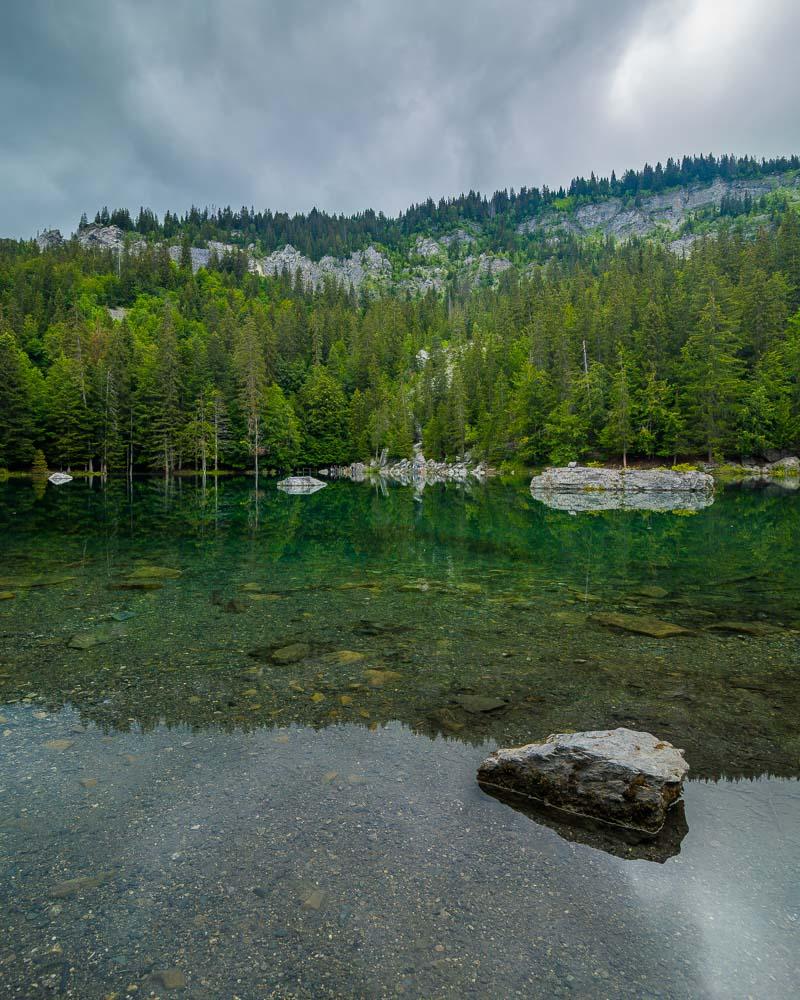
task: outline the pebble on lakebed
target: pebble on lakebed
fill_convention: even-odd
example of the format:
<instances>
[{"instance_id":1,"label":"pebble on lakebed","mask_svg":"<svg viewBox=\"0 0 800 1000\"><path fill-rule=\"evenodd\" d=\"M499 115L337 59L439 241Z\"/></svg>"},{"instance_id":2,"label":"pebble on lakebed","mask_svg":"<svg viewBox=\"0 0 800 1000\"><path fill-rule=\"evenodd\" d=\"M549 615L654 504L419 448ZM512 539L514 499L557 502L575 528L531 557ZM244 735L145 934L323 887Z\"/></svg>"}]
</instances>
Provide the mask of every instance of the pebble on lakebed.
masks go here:
<instances>
[{"instance_id":1,"label":"pebble on lakebed","mask_svg":"<svg viewBox=\"0 0 800 1000\"><path fill-rule=\"evenodd\" d=\"M481 785L524 796L560 810L651 835L657 834L663 828L668 808L680 799L684 777L689 769L682 751L648 733L619 729L549 735L543 743L533 743L520 747L495 750L479 767L478 780Z\"/></svg>"}]
</instances>

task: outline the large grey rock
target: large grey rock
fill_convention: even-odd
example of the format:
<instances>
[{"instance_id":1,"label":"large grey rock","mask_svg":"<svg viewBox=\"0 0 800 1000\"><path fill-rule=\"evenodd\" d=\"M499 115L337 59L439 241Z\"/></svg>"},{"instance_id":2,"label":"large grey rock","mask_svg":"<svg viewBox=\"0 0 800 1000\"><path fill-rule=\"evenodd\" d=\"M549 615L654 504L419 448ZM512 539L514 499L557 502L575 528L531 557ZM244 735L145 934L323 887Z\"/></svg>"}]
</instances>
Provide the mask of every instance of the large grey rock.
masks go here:
<instances>
[{"instance_id":1,"label":"large grey rock","mask_svg":"<svg viewBox=\"0 0 800 1000\"><path fill-rule=\"evenodd\" d=\"M279 482L276 487L284 492L295 494L307 494L314 493L328 485L312 476L291 476Z\"/></svg>"},{"instance_id":2,"label":"large grey rock","mask_svg":"<svg viewBox=\"0 0 800 1000\"><path fill-rule=\"evenodd\" d=\"M587 491L640 492L648 493L671 492L685 493L690 492L710 493L715 489L712 475L700 472L680 472L667 469L640 470L632 469L593 468L577 466L564 468L549 468L531 480L530 488L532 492L549 491L556 493L577 493Z\"/></svg>"},{"instance_id":3,"label":"large grey rock","mask_svg":"<svg viewBox=\"0 0 800 1000\"><path fill-rule=\"evenodd\" d=\"M285 271L293 278L299 275L304 285L316 288L322 285L327 278L337 284L359 288L366 280L382 281L391 278L391 263L387 257L371 245L362 251L352 253L346 258L323 257L317 262L310 259L288 243L281 249L253 262L253 269L263 276L277 276Z\"/></svg>"},{"instance_id":4,"label":"large grey rock","mask_svg":"<svg viewBox=\"0 0 800 1000\"><path fill-rule=\"evenodd\" d=\"M770 463L768 469L770 473L779 472L792 475L800 475L800 458L793 456L789 456Z\"/></svg>"},{"instance_id":5,"label":"large grey rock","mask_svg":"<svg viewBox=\"0 0 800 1000\"><path fill-rule=\"evenodd\" d=\"M494 751L480 766L477 779L481 784L526 796L555 808L649 834L656 834L663 827L669 807L680 798L684 778L689 769L682 751L648 733L619 729L550 735L545 742Z\"/></svg>"}]
</instances>

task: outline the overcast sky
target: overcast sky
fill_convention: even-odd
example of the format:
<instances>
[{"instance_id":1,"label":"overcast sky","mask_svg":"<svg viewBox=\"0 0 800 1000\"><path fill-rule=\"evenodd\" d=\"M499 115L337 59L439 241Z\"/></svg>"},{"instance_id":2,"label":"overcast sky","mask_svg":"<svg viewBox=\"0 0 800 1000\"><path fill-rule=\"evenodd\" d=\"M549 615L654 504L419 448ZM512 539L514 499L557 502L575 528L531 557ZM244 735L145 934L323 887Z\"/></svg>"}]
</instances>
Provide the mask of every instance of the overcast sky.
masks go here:
<instances>
[{"instance_id":1,"label":"overcast sky","mask_svg":"<svg viewBox=\"0 0 800 1000\"><path fill-rule=\"evenodd\" d=\"M683 154L713 151L769 155L800 152L800 1L787 0L314 0L4 0L0 25L0 235L26 237L50 225L72 232L83 210L91 216L102 205L184 210L194 203L306 211L313 206L347 214L370 206L394 214L415 201L475 189L566 184L574 174L604 173Z\"/></svg>"}]
</instances>

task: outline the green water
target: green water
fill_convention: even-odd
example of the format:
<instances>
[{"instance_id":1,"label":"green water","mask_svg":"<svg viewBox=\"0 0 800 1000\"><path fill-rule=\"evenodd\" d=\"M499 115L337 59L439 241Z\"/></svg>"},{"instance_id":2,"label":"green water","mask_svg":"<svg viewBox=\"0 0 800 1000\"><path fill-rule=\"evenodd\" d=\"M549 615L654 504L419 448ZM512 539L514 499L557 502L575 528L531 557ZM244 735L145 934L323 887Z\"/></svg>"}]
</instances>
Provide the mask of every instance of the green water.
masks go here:
<instances>
[{"instance_id":1,"label":"green water","mask_svg":"<svg viewBox=\"0 0 800 1000\"><path fill-rule=\"evenodd\" d=\"M444 996L787 997L798 980L800 821L800 493L730 489L697 514L618 511L572 516L534 501L523 484L409 489L336 482L312 496L286 496L267 480L257 495L250 482L149 481L39 488L23 481L0 484L1 594L0 653L0 901L0 996L147 996L167 993L160 975L178 969L190 997ZM691 769L680 827L662 851L642 851L539 822L479 792L473 773L488 750L560 731L618 726L646 729L685 748ZM665 621L686 631L663 639L613 626L610 614L636 629Z\"/></svg>"}]
</instances>

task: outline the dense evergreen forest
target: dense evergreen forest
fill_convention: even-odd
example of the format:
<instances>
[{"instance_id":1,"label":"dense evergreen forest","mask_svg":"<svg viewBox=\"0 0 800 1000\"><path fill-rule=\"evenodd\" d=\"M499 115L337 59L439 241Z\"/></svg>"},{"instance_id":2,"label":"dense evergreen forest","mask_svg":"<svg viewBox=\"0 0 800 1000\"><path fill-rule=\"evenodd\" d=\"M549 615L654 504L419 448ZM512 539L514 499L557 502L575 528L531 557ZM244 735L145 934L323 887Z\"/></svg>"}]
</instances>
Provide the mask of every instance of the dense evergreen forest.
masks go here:
<instances>
[{"instance_id":1,"label":"dense evergreen forest","mask_svg":"<svg viewBox=\"0 0 800 1000\"><path fill-rule=\"evenodd\" d=\"M682 258L655 241L567 240L554 247L549 259L509 268L492 284L447 289L443 293L370 295L330 283L314 292L292 276L258 277L235 254L193 274L188 256L172 262L163 243L131 256L82 248L74 241L41 252L35 243L0 240L0 467L26 469L40 448L50 468L171 472L193 468L302 468L361 459L385 449L393 456L409 455L416 439L429 457L472 455L523 466L585 458L646 458L672 463L676 458L763 455L767 450L800 448L800 213L788 205L755 235L731 217ZM756 161L736 161L738 169L762 169ZM241 216L224 225L242 226Z\"/></svg>"}]
</instances>

